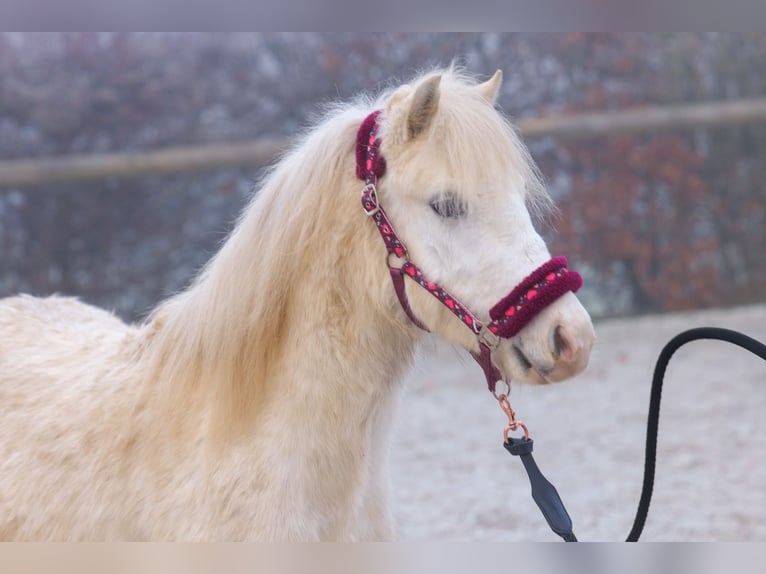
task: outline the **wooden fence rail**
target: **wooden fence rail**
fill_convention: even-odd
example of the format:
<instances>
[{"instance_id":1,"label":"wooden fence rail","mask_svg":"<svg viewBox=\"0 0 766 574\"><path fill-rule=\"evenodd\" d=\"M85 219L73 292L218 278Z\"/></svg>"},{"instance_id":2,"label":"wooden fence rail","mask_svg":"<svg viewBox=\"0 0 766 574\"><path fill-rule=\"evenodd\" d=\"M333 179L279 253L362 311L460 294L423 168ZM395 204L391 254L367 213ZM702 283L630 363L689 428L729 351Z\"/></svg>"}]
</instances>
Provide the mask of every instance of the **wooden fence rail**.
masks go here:
<instances>
[{"instance_id":1,"label":"wooden fence rail","mask_svg":"<svg viewBox=\"0 0 766 574\"><path fill-rule=\"evenodd\" d=\"M259 167L272 162L279 152L289 146L291 140L276 138L237 142L174 147L131 153L118 153L62 156L0 161L0 189L48 184L69 183L155 174L166 174L238 167ZM613 134L651 132L706 127L740 125L766 121L766 98L756 99L633 109L614 112L578 114L541 118L521 119L515 123L525 138L553 137L564 139L585 139Z\"/></svg>"}]
</instances>

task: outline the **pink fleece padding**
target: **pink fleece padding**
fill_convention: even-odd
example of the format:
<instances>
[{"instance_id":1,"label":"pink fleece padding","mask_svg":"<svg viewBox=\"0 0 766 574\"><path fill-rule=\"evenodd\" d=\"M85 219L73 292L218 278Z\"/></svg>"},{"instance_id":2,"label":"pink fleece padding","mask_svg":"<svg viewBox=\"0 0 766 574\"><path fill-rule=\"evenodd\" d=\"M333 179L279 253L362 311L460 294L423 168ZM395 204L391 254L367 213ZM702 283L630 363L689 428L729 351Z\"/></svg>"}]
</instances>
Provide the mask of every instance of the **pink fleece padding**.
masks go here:
<instances>
[{"instance_id":1,"label":"pink fleece padding","mask_svg":"<svg viewBox=\"0 0 766 574\"><path fill-rule=\"evenodd\" d=\"M365 180L371 172L375 177L379 178L384 175L386 168L386 164L385 159L378 153L374 153L375 156L370 165L367 164L369 147L374 147L376 151L380 144L380 140L376 136L374 132L376 125L376 120L382 111L378 110L368 115L362 123L357 133L356 144L356 174L358 179Z\"/></svg>"}]
</instances>

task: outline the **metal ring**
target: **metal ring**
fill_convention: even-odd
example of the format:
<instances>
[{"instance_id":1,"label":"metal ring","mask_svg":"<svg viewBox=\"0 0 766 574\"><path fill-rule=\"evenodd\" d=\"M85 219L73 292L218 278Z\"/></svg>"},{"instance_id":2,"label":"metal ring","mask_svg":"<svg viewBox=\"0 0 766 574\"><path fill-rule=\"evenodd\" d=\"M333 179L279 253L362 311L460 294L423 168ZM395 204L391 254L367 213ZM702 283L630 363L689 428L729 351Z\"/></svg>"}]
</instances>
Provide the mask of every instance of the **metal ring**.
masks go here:
<instances>
[{"instance_id":1,"label":"metal ring","mask_svg":"<svg viewBox=\"0 0 766 574\"><path fill-rule=\"evenodd\" d=\"M523 437L525 441L529 441L529 430L526 424L522 421L516 421L512 424L510 424L504 428L504 443L508 444L509 440L509 432L515 432L520 427L523 431L524 435Z\"/></svg>"},{"instance_id":2,"label":"metal ring","mask_svg":"<svg viewBox=\"0 0 766 574\"><path fill-rule=\"evenodd\" d=\"M510 394L511 388L510 383L507 381L503 380L501 381L497 381L504 383L506 387L506 392L501 394L498 394L496 388L492 393L496 399L496 400L500 401L502 396L507 396Z\"/></svg>"},{"instance_id":3,"label":"metal ring","mask_svg":"<svg viewBox=\"0 0 766 574\"><path fill-rule=\"evenodd\" d=\"M387 264L390 269L399 269L401 270L404 265L410 261L406 256L399 256L392 251L387 254ZM396 260L395 263L397 266L392 265L392 258Z\"/></svg>"}]
</instances>

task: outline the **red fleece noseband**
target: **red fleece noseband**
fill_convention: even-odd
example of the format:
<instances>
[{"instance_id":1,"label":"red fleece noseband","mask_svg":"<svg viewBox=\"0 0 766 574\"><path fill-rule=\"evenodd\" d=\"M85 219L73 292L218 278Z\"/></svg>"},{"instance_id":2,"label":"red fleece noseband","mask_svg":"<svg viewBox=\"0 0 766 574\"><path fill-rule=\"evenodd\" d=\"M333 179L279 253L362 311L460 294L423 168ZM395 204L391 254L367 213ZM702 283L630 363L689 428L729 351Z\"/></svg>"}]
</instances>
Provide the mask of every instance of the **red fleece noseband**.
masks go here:
<instances>
[{"instance_id":1,"label":"red fleece noseband","mask_svg":"<svg viewBox=\"0 0 766 574\"><path fill-rule=\"evenodd\" d=\"M567 261L565 257L557 256L545 263L534 271L519 284L504 298L497 303L490 311L490 317L493 321L487 326L491 331L502 338L511 338L517 334L541 311L569 291L577 292L584 283L579 273L567 269Z\"/></svg>"},{"instance_id":2,"label":"red fleece noseband","mask_svg":"<svg viewBox=\"0 0 766 574\"><path fill-rule=\"evenodd\" d=\"M376 179L384 175L386 168L386 163L384 158L378 152L380 141L377 137L377 121L381 112L379 110L367 116L361 125L358 131L356 141L356 174L358 179L365 180L372 174Z\"/></svg>"}]
</instances>

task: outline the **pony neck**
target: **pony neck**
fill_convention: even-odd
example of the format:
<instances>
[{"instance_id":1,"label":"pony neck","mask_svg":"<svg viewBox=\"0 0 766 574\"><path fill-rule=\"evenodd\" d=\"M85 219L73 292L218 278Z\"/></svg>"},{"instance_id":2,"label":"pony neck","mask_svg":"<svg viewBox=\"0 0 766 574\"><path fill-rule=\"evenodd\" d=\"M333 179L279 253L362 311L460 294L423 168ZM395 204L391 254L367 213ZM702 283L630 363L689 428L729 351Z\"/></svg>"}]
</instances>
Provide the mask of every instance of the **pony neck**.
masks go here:
<instances>
[{"instance_id":1,"label":"pony neck","mask_svg":"<svg viewBox=\"0 0 766 574\"><path fill-rule=\"evenodd\" d=\"M161 380L176 401L197 397L202 405L216 405L214 416L226 430L252 421L279 397L310 398L316 408L329 408L336 412L339 399L359 413L404 374L412 355L417 334L411 326L402 321L390 289L385 256L373 226L364 216L359 202L360 182L354 177L354 135L364 112L347 111L321 125L272 172L219 253L215 256L190 289L160 306L151 320L155 380Z\"/></svg>"}]
</instances>

